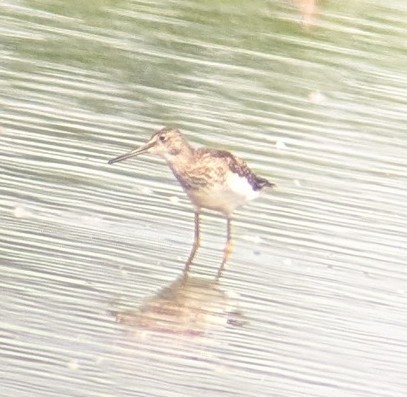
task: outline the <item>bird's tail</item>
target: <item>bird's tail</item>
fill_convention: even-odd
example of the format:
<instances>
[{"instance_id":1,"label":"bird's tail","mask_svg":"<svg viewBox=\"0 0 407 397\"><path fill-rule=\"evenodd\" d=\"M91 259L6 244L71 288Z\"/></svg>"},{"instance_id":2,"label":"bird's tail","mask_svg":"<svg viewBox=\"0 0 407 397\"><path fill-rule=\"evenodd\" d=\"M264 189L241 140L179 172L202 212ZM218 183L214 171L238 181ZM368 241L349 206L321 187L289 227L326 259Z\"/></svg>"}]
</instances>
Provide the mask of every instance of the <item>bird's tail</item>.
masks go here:
<instances>
[{"instance_id":1,"label":"bird's tail","mask_svg":"<svg viewBox=\"0 0 407 397\"><path fill-rule=\"evenodd\" d=\"M260 190L266 187L270 187L272 188L276 187L276 184L269 182L267 179L258 177L256 179L256 184L258 189Z\"/></svg>"}]
</instances>

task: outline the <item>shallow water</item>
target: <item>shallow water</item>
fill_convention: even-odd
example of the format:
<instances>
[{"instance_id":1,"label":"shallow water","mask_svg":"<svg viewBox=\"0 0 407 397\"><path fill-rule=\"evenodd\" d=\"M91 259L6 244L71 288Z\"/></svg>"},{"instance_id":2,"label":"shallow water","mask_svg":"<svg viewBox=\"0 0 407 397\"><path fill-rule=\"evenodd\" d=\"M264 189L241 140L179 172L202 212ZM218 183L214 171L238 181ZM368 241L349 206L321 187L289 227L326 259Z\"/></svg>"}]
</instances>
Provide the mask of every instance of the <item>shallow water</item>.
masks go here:
<instances>
[{"instance_id":1,"label":"shallow water","mask_svg":"<svg viewBox=\"0 0 407 397\"><path fill-rule=\"evenodd\" d=\"M406 251L407 203L406 182L407 148L405 125L407 90L404 55L407 8L400 2L364 1L321 5L309 14L298 3L257 1L253 3L115 1L74 2L6 0L0 10L0 103L0 137L2 144L0 184L0 274L3 282L0 291L0 396L213 396L405 396L407 389ZM155 130L165 125L180 127L194 144L229 149L246 160L255 171L279 185L277 189L236 212L234 220L235 252L221 281L215 281L225 238L225 220L216 214L206 213L203 218L203 245L188 279L180 277L193 240L193 215L189 202L162 160L146 156L112 166L106 160L146 141Z\"/></svg>"}]
</instances>

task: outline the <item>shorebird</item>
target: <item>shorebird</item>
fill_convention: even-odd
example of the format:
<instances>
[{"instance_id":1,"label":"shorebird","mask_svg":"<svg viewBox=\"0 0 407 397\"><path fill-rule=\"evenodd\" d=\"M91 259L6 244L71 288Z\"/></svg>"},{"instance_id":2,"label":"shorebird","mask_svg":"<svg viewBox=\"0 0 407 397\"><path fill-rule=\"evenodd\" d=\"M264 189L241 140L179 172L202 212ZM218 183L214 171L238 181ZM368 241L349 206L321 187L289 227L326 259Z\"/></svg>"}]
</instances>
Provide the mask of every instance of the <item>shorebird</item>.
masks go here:
<instances>
[{"instance_id":1,"label":"shorebird","mask_svg":"<svg viewBox=\"0 0 407 397\"><path fill-rule=\"evenodd\" d=\"M153 134L146 144L108 161L111 164L121 161L146 153L158 155L164 159L194 205L195 221L195 230L193 246L183 272L187 273L200 245L200 217L201 209L204 208L221 212L227 219L227 237L222 261L218 273L219 278L232 251L231 216L235 209L258 197L263 188L275 186L274 184L252 172L245 162L227 151L207 148L193 148L178 129L164 128Z\"/></svg>"}]
</instances>

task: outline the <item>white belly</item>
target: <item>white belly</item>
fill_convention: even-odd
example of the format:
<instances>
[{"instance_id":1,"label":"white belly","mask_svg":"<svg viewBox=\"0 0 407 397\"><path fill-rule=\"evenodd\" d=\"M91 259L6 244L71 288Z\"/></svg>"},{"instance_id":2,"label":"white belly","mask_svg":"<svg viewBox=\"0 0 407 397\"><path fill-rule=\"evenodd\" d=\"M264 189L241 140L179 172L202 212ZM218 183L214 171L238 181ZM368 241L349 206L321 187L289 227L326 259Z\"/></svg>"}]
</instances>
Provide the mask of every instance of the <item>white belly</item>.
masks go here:
<instances>
[{"instance_id":1,"label":"white belly","mask_svg":"<svg viewBox=\"0 0 407 397\"><path fill-rule=\"evenodd\" d=\"M222 212L227 216L231 214L235 209L258 197L259 195L259 191L254 191L252 187L248 182L246 178L242 177L235 173L230 172L224 184L217 183L213 185L206 186L199 190L188 190L187 193L195 205L198 207L208 208Z\"/></svg>"}]
</instances>

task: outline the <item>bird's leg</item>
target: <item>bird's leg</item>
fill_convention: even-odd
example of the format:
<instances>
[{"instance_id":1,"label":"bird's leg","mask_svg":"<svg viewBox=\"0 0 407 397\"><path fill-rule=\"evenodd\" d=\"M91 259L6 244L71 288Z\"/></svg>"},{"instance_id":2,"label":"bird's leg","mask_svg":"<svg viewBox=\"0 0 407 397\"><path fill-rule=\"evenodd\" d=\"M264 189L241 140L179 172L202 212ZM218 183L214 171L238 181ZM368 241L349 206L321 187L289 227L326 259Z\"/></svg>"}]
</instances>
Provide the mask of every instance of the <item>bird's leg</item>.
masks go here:
<instances>
[{"instance_id":1,"label":"bird's leg","mask_svg":"<svg viewBox=\"0 0 407 397\"><path fill-rule=\"evenodd\" d=\"M196 209L195 214L195 226L194 241L192 249L187 262L184 269L184 273L188 272L197 251L200 245L200 211Z\"/></svg>"},{"instance_id":2,"label":"bird's leg","mask_svg":"<svg viewBox=\"0 0 407 397\"><path fill-rule=\"evenodd\" d=\"M233 248L231 232L231 218L227 216L227 240L225 246L223 259L220 267L218 271L217 279L219 279L221 276L224 269L225 265L229 258L232 252Z\"/></svg>"}]
</instances>

